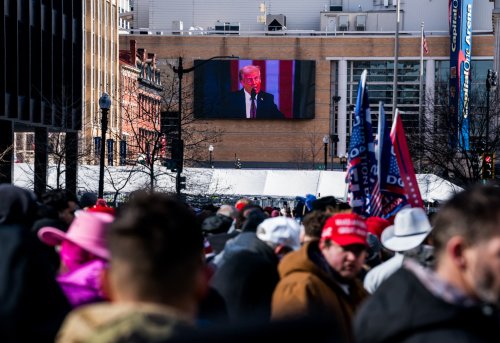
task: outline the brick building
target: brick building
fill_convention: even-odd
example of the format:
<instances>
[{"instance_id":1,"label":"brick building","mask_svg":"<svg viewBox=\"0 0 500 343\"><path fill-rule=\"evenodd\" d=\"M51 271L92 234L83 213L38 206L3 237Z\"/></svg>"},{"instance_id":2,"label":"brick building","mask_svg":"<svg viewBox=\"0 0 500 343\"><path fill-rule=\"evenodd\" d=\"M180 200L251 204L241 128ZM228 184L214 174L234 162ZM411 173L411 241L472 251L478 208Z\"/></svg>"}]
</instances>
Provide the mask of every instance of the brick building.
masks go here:
<instances>
[{"instance_id":1,"label":"brick building","mask_svg":"<svg viewBox=\"0 0 500 343\"><path fill-rule=\"evenodd\" d=\"M378 101L384 101L388 118L392 112L392 78L394 37L390 35L300 36L227 36L215 35L198 36L180 35L145 36L121 35L119 43L126 46L134 38L144 49L154 49L161 63L175 64L178 56L182 56L186 67L192 66L195 60L201 60L220 55L232 55L247 59L290 60L315 60L315 114L313 119L301 120L276 120L248 121L223 119L200 120L200 125L209 125L224 132L220 142L214 143L214 160L216 166L232 166L236 155L245 167L282 167L295 168L301 165L306 167L322 161L323 137L337 135L339 141L328 145L329 161L338 162L337 156L346 153L352 122L352 106L356 100L356 88L360 73L366 67L369 71L369 88L378 91L371 96L373 118L377 118ZM400 53L398 71L400 82L398 90L398 107L407 113L405 124L409 132L416 129L420 104L419 73L420 36L414 35L400 38ZM427 37L430 54L425 56L425 76L423 93L432 93L437 83L443 82L443 76L448 68L449 48L449 37L436 34ZM485 72L493 64L493 34L473 36L473 54L472 63L477 74L473 75L473 84L478 87L484 84ZM192 92L194 79L192 73L185 75L185 89ZM337 104L332 99L336 96L342 97Z\"/></svg>"},{"instance_id":2,"label":"brick building","mask_svg":"<svg viewBox=\"0 0 500 343\"><path fill-rule=\"evenodd\" d=\"M243 167L285 168L310 167L323 164L323 139L327 138L329 167L339 167L339 157L347 152L359 77L363 69L368 69L372 116L375 122L378 115L378 102L383 100L388 119L393 115L393 87L395 52L396 2L391 0L329 1L282 1L264 2L259 6L247 1L236 0L228 7L223 0L208 0L202 3L186 4L180 1L135 1L132 22L135 29L120 37L120 44L127 45L134 38L143 48L155 50L159 64L176 65L181 56L186 69L214 56L238 56L239 60L313 61L315 65L314 80L314 118L297 120L246 120L218 119L198 120L201 128L207 125L222 132L220 139L199 149L206 149L212 143L214 164L218 167L233 167L236 159L240 159ZM437 89L445 87L448 81L450 52L447 1L401 1L397 74L397 107L404 112L405 129L411 134L416 132L422 115L433 121L434 112L424 103L435 98ZM493 2L476 0L472 14L472 88L483 93L487 69L492 68L495 52L495 38L492 27ZM423 56L424 77L420 78L421 40L420 27L424 21L429 53ZM196 71L185 75L184 90L194 96ZM194 106L192 96L185 103ZM192 115L198 115L195 108Z\"/></svg>"},{"instance_id":3,"label":"brick building","mask_svg":"<svg viewBox=\"0 0 500 343\"><path fill-rule=\"evenodd\" d=\"M129 50L120 50L120 90L122 121L120 144L120 165L147 161L151 155L155 153L155 159L161 158L160 154L165 154L165 141L161 131L161 112L162 90L160 72L156 65L156 55L138 47L135 40L131 40Z\"/></svg>"}]
</instances>

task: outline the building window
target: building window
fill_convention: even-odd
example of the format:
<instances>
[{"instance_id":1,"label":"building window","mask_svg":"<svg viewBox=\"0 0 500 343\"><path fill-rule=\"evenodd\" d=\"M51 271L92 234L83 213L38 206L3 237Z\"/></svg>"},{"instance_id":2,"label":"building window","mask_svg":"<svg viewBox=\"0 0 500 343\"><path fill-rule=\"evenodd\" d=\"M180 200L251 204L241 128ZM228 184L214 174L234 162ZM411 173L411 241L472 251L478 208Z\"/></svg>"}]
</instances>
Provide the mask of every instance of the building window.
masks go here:
<instances>
[{"instance_id":1,"label":"building window","mask_svg":"<svg viewBox=\"0 0 500 343\"><path fill-rule=\"evenodd\" d=\"M352 121L353 107L356 103L358 85L361 74L365 68L368 71L367 86L369 90L370 106L372 117L372 122L373 132L377 133L377 120L379 112L379 101L384 102L384 106L387 118L391 118L393 111L392 107L393 89L394 61L387 60L385 61L352 61L348 62L347 80L347 104L352 107L347 109L347 131L349 136L352 129ZM418 129L418 118L420 102L419 91L419 75L420 61L399 61L398 63L398 89L397 93L398 101L398 108L405 113L404 123L406 132L413 132Z\"/></svg>"}]
</instances>

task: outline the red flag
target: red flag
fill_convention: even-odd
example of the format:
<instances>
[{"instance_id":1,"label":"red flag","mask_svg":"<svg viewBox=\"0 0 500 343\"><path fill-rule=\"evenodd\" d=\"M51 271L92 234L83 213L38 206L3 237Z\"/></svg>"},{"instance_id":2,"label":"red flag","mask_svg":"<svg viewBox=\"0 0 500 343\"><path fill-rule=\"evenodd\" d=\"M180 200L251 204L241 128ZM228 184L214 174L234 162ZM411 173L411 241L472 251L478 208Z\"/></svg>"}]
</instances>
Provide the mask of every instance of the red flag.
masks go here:
<instances>
[{"instance_id":1,"label":"red flag","mask_svg":"<svg viewBox=\"0 0 500 343\"><path fill-rule=\"evenodd\" d=\"M423 51L425 55L429 54L429 52L428 43L424 32L423 35L423 42L422 40L423 47Z\"/></svg>"},{"instance_id":2,"label":"red flag","mask_svg":"<svg viewBox=\"0 0 500 343\"><path fill-rule=\"evenodd\" d=\"M413 163L410 156L399 110L396 110L396 114L393 123L390 134L391 140L393 144L397 159L401 178L403 182L406 193L408 203L412 207L420 207L424 208L424 206L418 185L415 172L413 167Z\"/></svg>"}]
</instances>

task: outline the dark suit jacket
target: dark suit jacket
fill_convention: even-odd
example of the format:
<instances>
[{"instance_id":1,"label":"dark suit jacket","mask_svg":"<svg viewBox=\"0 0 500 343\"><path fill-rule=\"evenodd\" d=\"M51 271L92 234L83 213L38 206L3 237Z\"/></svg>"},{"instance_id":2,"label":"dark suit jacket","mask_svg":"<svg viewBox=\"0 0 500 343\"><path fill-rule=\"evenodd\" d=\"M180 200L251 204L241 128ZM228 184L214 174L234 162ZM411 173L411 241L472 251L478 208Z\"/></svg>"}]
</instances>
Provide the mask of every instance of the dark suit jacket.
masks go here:
<instances>
[{"instance_id":1,"label":"dark suit jacket","mask_svg":"<svg viewBox=\"0 0 500 343\"><path fill-rule=\"evenodd\" d=\"M241 90L229 93L227 97L222 101L222 105L219 112L220 116L224 118L239 118L246 119L246 110L244 89ZM257 108L256 119L281 119L286 117L279 110L277 106L274 102L274 97L272 94L261 91L257 94L256 101L257 99Z\"/></svg>"}]
</instances>

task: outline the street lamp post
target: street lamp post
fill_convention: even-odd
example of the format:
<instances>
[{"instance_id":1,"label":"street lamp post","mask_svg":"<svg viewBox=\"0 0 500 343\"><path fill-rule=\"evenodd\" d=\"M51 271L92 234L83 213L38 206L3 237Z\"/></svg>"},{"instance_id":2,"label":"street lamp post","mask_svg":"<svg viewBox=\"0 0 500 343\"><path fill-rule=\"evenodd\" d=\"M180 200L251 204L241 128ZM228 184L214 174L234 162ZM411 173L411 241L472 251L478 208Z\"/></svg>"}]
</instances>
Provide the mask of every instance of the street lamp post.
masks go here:
<instances>
[{"instance_id":1,"label":"street lamp post","mask_svg":"<svg viewBox=\"0 0 500 343\"><path fill-rule=\"evenodd\" d=\"M213 145L209 145L209 149L208 147L209 153L209 164L210 168L213 168L212 161L212 154L214 150L214 146Z\"/></svg>"},{"instance_id":2,"label":"street lamp post","mask_svg":"<svg viewBox=\"0 0 500 343\"><path fill-rule=\"evenodd\" d=\"M328 149L329 137L328 135L324 135L323 139L324 149L324 169L326 172L327 168L327 155Z\"/></svg>"},{"instance_id":3,"label":"street lamp post","mask_svg":"<svg viewBox=\"0 0 500 343\"><path fill-rule=\"evenodd\" d=\"M339 140L336 128L336 108L342 97L338 96L333 96L332 98L333 104L333 108L332 115L330 121L330 132L331 146L330 150L331 168L333 171L333 159L337 150L337 144Z\"/></svg>"},{"instance_id":4,"label":"street lamp post","mask_svg":"<svg viewBox=\"0 0 500 343\"><path fill-rule=\"evenodd\" d=\"M347 156L343 154L341 154L340 153L339 158L341 165L342 171L345 171L345 167L347 160Z\"/></svg>"},{"instance_id":5,"label":"street lamp post","mask_svg":"<svg viewBox=\"0 0 500 343\"><path fill-rule=\"evenodd\" d=\"M100 161L99 175L98 194L98 198L103 198L104 180L104 169L105 151L106 135L108 123L108 112L111 105L111 100L108 94L104 92L99 100L99 105L101 109L102 113L101 124Z\"/></svg>"},{"instance_id":6,"label":"street lamp post","mask_svg":"<svg viewBox=\"0 0 500 343\"><path fill-rule=\"evenodd\" d=\"M178 58L178 67L173 66L173 71L177 74L179 82L178 83L178 116L177 131L178 129L177 139L182 143L182 128L181 124L182 114L182 81L183 75L193 71L198 67L206 63L211 60L225 58L239 58L235 56L214 56L192 67L188 68L183 68L183 58L181 57ZM178 198L180 199L181 193L181 168L177 167L176 176L176 193ZM179 152L183 155L184 151Z\"/></svg>"},{"instance_id":7,"label":"street lamp post","mask_svg":"<svg viewBox=\"0 0 500 343\"><path fill-rule=\"evenodd\" d=\"M396 5L396 19L395 40L394 53L393 86L393 112L392 117L394 118L397 105L397 94L398 78L399 44L399 39L400 17L400 0L397 0Z\"/></svg>"}]
</instances>

